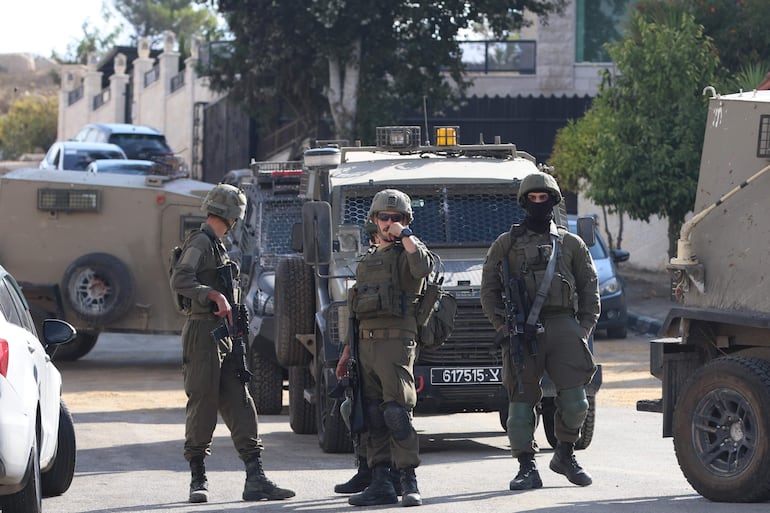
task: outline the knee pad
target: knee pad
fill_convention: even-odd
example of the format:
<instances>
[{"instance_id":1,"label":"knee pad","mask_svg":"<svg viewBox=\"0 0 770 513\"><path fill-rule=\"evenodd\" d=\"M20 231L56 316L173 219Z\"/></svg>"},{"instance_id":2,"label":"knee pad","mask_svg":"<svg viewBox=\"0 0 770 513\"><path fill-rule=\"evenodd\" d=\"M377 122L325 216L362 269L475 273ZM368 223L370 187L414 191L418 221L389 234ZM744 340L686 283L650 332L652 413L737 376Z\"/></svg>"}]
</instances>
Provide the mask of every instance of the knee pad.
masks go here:
<instances>
[{"instance_id":1,"label":"knee pad","mask_svg":"<svg viewBox=\"0 0 770 513\"><path fill-rule=\"evenodd\" d=\"M386 430L386 426L382 411L380 408L380 403L376 401L366 401L365 405L366 413L367 429L373 433L377 434Z\"/></svg>"},{"instance_id":2,"label":"knee pad","mask_svg":"<svg viewBox=\"0 0 770 513\"><path fill-rule=\"evenodd\" d=\"M384 421L393 438L400 441L408 438L414 430L410 420L409 414L405 408L399 404L394 402L387 402L383 410Z\"/></svg>"},{"instance_id":3,"label":"knee pad","mask_svg":"<svg viewBox=\"0 0 770 513\"><path fill-rule=\"evenodd\" d=\"M535 426L535 417L534 408L530 405L526 403L515 403L509 403L508 418L506 423L508 436L512 451L527 451L531 449Z\"/></svg>"},{"instance_id":4,"label":"knee pad","mask_svg":"<svg viewBox=\"0 0 770 513\"><path fill-rule=\"evenodd\" d=\"M556 400L556 405L561 417L563 423L568 427L574 429L579 429L582 425L586 417L589 406L586 394L585 387L581 386L573 388L559 391Z\"/></svg>"}]
</instances>

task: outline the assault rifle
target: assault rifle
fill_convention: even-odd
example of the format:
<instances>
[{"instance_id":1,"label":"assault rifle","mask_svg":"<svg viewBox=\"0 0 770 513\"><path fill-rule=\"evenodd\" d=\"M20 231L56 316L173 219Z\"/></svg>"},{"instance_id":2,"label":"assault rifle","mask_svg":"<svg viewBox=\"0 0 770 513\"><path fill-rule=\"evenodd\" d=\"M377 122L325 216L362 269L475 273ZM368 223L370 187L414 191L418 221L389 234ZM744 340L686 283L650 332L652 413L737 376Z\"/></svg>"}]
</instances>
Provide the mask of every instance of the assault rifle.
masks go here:
<instances>
[{"instance_id":1,"label":"assault rifle","mask_svg":"<svg viewBox=\"0 0 770 513\"><path fill-rule=\"evenodd\" d=\"M351 315L349 322L349 334L350 356L347 363L347 373L338 383L336 387L328 395L338 400L345 398L339 407L339 411L349 431L354 448L354 453L358 456L360 444L360 435L367 430L365 414L362 382L359 370L358 335L358 324L355 318ZM335 414L338 409L335 405L331 414Z\"/></svg>"},{"instance_id":2,"label":"assault rifle","mask_svg":"<svg viewBox=\"0 0 770 513\"><path fill-rule=\"evenodd\" d=\"M538 353L536 334L544 331L540 323L533 327L527 324L527 320L532 304L523 278L511 279L509 262L507 258L503 258L502 265L504 288L504 301L506 325L508 336L511 362L516 372L517 386L518 393L523 393L521 373L524 367L524 350L525 344L529 355L534 357Z\"/></svg>"},{"instance_id":3,"label":"assault rifle","mask_svg":"<svg viewBox=\"0 0 770 513\"><path fill-rule=\"evenodd\" d=\"M232 325L225 316L221 325L211 332L214 339L218 341L230 336L232 343L232 351L230 356L235 362L237 379L244 385L244 406L250 407L248 388L252 375L248 368L246 338L249 332L248 313L244 304L235 301L236 291L240 291L235 282L233 268L236 264L228 263L217 268L217 274L223 286L223 293L232 307Z\"/></svg>"}]
</instances>

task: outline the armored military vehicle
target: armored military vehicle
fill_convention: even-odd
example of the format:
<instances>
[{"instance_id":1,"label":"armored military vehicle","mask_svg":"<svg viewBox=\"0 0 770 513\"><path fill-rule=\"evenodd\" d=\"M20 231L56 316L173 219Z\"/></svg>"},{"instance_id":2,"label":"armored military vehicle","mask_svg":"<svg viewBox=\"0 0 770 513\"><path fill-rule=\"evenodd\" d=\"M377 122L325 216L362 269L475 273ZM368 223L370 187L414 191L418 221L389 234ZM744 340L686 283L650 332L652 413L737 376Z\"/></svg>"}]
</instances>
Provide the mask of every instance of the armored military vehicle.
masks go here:
<instances>
[{"instance_id":1,"label":"armored military vehicle","mask_svg":"<svg viewBox=\"0 0 770 513\"><path fill-rule=\"evenodd\" d=\"M693 218L682 227L676 256L668 266L672 279L672 297L676 301L661 329L662 338L651 342L651 373L662 380L662 400L638 402L636 409L663 413L663 437L672 437L678 462L686 478L696 491L712 501L739 502L767 501L770 495L770 309L770 225L767 221L767 192L770 186L770 91L758 91L720 96L709 86L704 92L711 90Z\"/></svg>"},{"instance_id":2,"label":"armored military vehicle","mask_svg":"<svg viewBox=\"0 0 770 513\"><path fill-rule=\"evenodd\" d=\"M510 144L459 145L458 127L436 127L436 145L422 144L420 127L379 127L376 146L322 147L306 151L299 196L303 201L301 225L294 231L293 248L302 253L278 259L274 272L274 353L277 361L288 373L290 426L297 433L318 433L319 444L325 452L348 452L352 446L334 400L329 397L337 382L334 371L347 330L348 311L346 305L347 290L353 285L357 262L370 244L364 225L372 197L383 188L398 188L411 196L414 219L410 227L442 259L443 286L457 298L458 312L453 333L442 346L435 348L421 347L414 369L418 392L417 412L500 411L503 418L507 412L507 398L501 383L502 352L494 341L495 333L482 310L479 297L482 264L490 244L514 222L523 221L524 213L516 199L520 180L539 169L533 157ZM590 388L591 409L579 447L589 444L593 433L593 399L602 379L599 371ZM543 409L554 400L555 388L548 385ZM564 212L559 212L560 224L568 224Z\"/></svg>"},{"instance_id":3,"label":"armored military vehicle","mask_svg":"<svg viewBox=\"0 0 770 513\"><path fill-rule=\"evenodd\" d=\"M253 162L249 168L230 171L223 177L223 182L239 186L247 196L247 207L244 219L229 236L231 257L240 263L240 279L244 295L243 300L250 315L249 332L249 363L255 376L250 383L250 391L260 414L278 414L282 411L283 383L288 373L287 369L281 366L276 355L276 346L288 345L283 342L275 343L288 332L277 328L274 314L276 285L275 281L276 267L283 258L301 258L291 247L292 231L301 221L303 198L299 196L303 162L297 161L282 162Z\"/></svg>"},{"instance_id":4,"label":"armored military vehicle","mask_svg":"<svg viewBox=\"0 0 770 513\"><path fill-rule=\"evenodd\" d=\"M141 176L38 169L19 169L0 176L0 260L18 279L29 302L36 320L52 317L63 319L74 325L78 332L77 340L58 347L54 357L58 359L78 359L94 348L99 332L174 333L181 330L184 317L176 310L168 285L168 267L171 248L181 243L190 230L198 227L204 218L199 205L212 184L168 175Z\"/></svg>"}]
</instances>

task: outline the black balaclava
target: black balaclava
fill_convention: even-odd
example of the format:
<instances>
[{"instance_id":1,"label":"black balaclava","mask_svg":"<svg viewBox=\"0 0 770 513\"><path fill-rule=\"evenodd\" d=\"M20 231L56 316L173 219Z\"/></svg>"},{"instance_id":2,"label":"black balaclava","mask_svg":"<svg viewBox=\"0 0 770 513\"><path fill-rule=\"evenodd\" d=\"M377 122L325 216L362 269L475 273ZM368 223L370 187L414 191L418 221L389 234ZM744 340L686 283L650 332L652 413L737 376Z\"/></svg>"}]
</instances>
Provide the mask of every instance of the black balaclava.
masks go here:
<instances>
[{"instance_id":1,"label":"black balaclava","mask_svg":"<svg viewBox=\"0 0 770 513\"><path fill-rule=\"evenodd\" d=\"M524 208L527 213L523 224L529 229L537 233L546 233L549 229L551 220L553 219L553 213L554 201L553 197L549 195L549 199L544 202L538 203L527 200L525 200Z\"/></svg>"}]
</instances>

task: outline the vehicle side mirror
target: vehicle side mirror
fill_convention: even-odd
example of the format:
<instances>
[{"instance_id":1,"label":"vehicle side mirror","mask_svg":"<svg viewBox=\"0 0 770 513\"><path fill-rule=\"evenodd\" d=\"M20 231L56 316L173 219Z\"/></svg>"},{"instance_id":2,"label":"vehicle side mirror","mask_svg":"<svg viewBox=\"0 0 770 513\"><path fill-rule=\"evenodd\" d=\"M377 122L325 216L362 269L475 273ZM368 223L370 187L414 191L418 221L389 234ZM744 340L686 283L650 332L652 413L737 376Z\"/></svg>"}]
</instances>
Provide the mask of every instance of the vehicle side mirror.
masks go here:
<instances>
[{"instance_id":1,"label":"vehicle side mirror","mask_svg":"<svg viewBox=\"0 0 770 513\"><path fill-rule=\"evenodd\" d=\"M595 229L596 221L593 216L581 216L583 217L578 217L576 221L577 233L585 243L589 247L593 246L596 242Z\"/></svg>"},{"instance_id":2,"label":"vehicle side mirror","mask_svg":"<svg viewBox=\"0 0 770 513\"><path fill-rule=\"evenodd\" d=\"M625 262L629 259L630 255L629 251L618 249L612 249L611 252L612 258L615 263Z\"/></svg>"},{"instance_id":3,"label":"vehicle side mirror","mask_svg":"<svg viewBox=\"0 0 770 513\"><path fill-rule=\"evenodd\" d=\"M43 341L45 345L54 345L63 344L69 342L75 338L76 334L75 328L65 321L57 319L45 319L43 322Z\"/></svg>"},{"instance_id":4,"label":"vehicle side mirror","mask_svg":"<svg viewBox=\"0 0 770 513\"><path fill-rule=\"evenodd\" d=\"M309 265L325 265L329 263L331 259L332 238L331 235L331 207L329 203L324 201L312 201L304 204L302 208L302 230L303 232L302 243L303 254L305 263Z\"/></svg>"}]
</instances>

